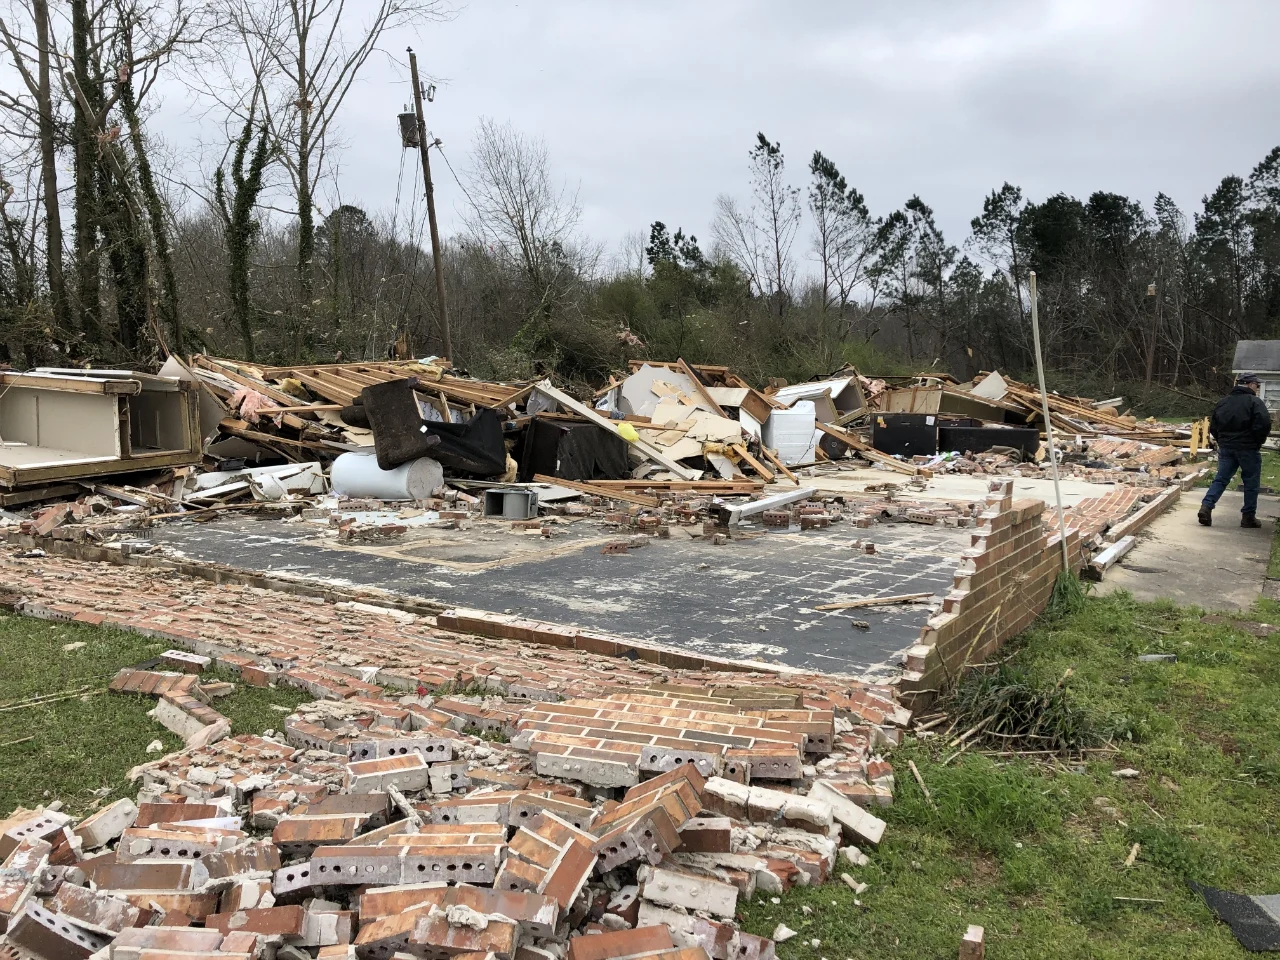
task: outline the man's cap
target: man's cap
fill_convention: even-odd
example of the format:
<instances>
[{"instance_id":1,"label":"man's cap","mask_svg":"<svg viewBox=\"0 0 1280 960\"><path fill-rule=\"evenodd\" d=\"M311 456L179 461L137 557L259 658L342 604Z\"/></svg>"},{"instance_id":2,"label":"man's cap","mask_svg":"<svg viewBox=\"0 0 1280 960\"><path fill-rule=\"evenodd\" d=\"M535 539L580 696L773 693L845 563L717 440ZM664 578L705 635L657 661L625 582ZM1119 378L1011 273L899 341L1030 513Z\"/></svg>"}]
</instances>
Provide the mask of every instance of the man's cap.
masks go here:
<instances>
[{"instance_id":1,"label":"man's cap","mask_svg":"<svg viewBox=\"0 0 1280 960\"><path fill-rule=\"evenodd\" d=\"M1246 385L1259 384L1261 382L1257 376L1253 374L1243 374L1236 379L1237 384Z\"/></svg>"}]
</instances>

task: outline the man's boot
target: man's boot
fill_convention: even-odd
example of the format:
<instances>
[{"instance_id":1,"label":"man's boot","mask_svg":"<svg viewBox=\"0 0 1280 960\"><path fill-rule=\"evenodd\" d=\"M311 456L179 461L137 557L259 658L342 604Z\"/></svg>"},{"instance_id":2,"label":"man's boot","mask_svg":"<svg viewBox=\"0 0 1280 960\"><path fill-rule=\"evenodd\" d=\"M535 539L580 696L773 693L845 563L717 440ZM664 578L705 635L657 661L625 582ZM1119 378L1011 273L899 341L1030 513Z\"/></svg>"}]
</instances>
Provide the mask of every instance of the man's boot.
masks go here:
<instances>
[{"instance_id":1,"label":"man's boot","mask_svg":"<svg viewBox=\"0 0 1280 960\"><path fill-rule=\"evenodd\" d=\"M1212 526L1212 508L1207 507L1202 505L1197 515L1199 523L1204 526Z\"/></svg>"},{"instance_id":2,"label":"man's boot","mask_svg":"<svg viewBox=\"0 0 1280 960\"><path fill-rule=\"evenodd\" d=\"M1262 523L1258 521L1254 513L1242 513L1241 527L1246 528L1262 528Z\"/></svg>"}]
</instances>

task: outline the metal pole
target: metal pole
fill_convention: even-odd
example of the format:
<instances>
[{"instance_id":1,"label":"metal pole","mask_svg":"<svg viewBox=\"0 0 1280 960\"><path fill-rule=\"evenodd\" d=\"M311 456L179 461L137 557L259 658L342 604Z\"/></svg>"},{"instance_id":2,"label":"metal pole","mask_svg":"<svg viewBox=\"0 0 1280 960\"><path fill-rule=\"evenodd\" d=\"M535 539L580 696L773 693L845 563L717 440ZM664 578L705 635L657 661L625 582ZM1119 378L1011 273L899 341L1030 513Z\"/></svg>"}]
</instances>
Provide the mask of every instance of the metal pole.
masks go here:
<instances>
[{"instance_id":1,"label":"metal pole","mask_svg":"<svg viewBox=\"0 0 1280 960\"><path fill-rule=\"evenodd\" d=\"M1038 322L1038 301L1036 272L1030 271L1029 278L1032 328L1038 379L1042 402L1042 413L1045 423L1048 450L1054 487L1064 565L1064 570L1070 571L1072 567L1067 546L1066 525L1059 480L1059 474L1054 441L1054 435L1047 398L1047 393Z\"/></svg>"},{"instance_id":2,"label":"metal pole","mask_svg":"<svg viewBox=\"0 0 1280 960\"><path fill-rule=\"evenodd\" d=\"M433 186L431 175L421 87L416 58L412 48L408 48L415 107L419 136L419 145L425 185L441 329L445 358L454 360L452 347L441 256Z\"/></svg>"}]
</instances>

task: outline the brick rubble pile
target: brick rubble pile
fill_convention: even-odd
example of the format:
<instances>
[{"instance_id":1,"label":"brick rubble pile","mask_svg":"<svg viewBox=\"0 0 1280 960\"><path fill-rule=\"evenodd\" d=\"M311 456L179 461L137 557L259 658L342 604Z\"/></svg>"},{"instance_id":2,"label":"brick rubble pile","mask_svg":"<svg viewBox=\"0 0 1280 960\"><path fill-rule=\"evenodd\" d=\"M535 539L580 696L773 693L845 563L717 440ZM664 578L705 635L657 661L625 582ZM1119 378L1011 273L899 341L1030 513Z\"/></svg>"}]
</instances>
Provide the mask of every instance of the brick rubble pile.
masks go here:
<instances>
[{"instance_id":1,"label":"brick rubble pile","mask_svg":"<svg viewBox=\"0 0 1280 960\"><path fill-rule=\"evenodd\" d=\"M854 863L882 838L885 824L870 810L892 801L893 772L876 751L897 738L906 715L883 688L859 687L860 709L775 678L742 673L739 684L684 685L668 680L568 699L492 694L387 697L369 682L335 686L333 678L231 652L208 656L173 649L151 666L120 671L110 686L120 694L154 697L156 719L188 740L185 749L134 769L137 799L121 798L77 823L57 810L18 810L0 824L0 932L21 957L146 960L235 958L452 958L508 960L606 960L621 957L660 957L664 960L770 960L774 942L739 929L738 902L828 880L842 848ZM215 700L230 685L199 676L213 665L238 668L243 681L271 679L317 689L322 697L284 719L281 731L231 737Z\"/></svg>"}]
</instances>

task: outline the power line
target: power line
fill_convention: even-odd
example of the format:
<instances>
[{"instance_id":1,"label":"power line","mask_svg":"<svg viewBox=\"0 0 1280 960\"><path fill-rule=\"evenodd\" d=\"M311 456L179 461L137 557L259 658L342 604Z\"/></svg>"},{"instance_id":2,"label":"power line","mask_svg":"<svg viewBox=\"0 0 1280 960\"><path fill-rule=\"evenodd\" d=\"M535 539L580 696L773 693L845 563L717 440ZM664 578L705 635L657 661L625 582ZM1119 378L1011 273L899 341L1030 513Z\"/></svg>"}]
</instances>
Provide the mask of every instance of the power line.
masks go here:
<instances>
[{"instance_id":1,"label":"power line","mask_svg":"<svg viewBox=\"0 0 1280 960\"><path fill-rule=\"evenodd\" d=\"M477 205L462 182L457 175L448 158L444 151L442 144L437 143L436 147L454 179L456 183L467 198L473 209L478 209Z\"/></svg>"}]
</instances>

